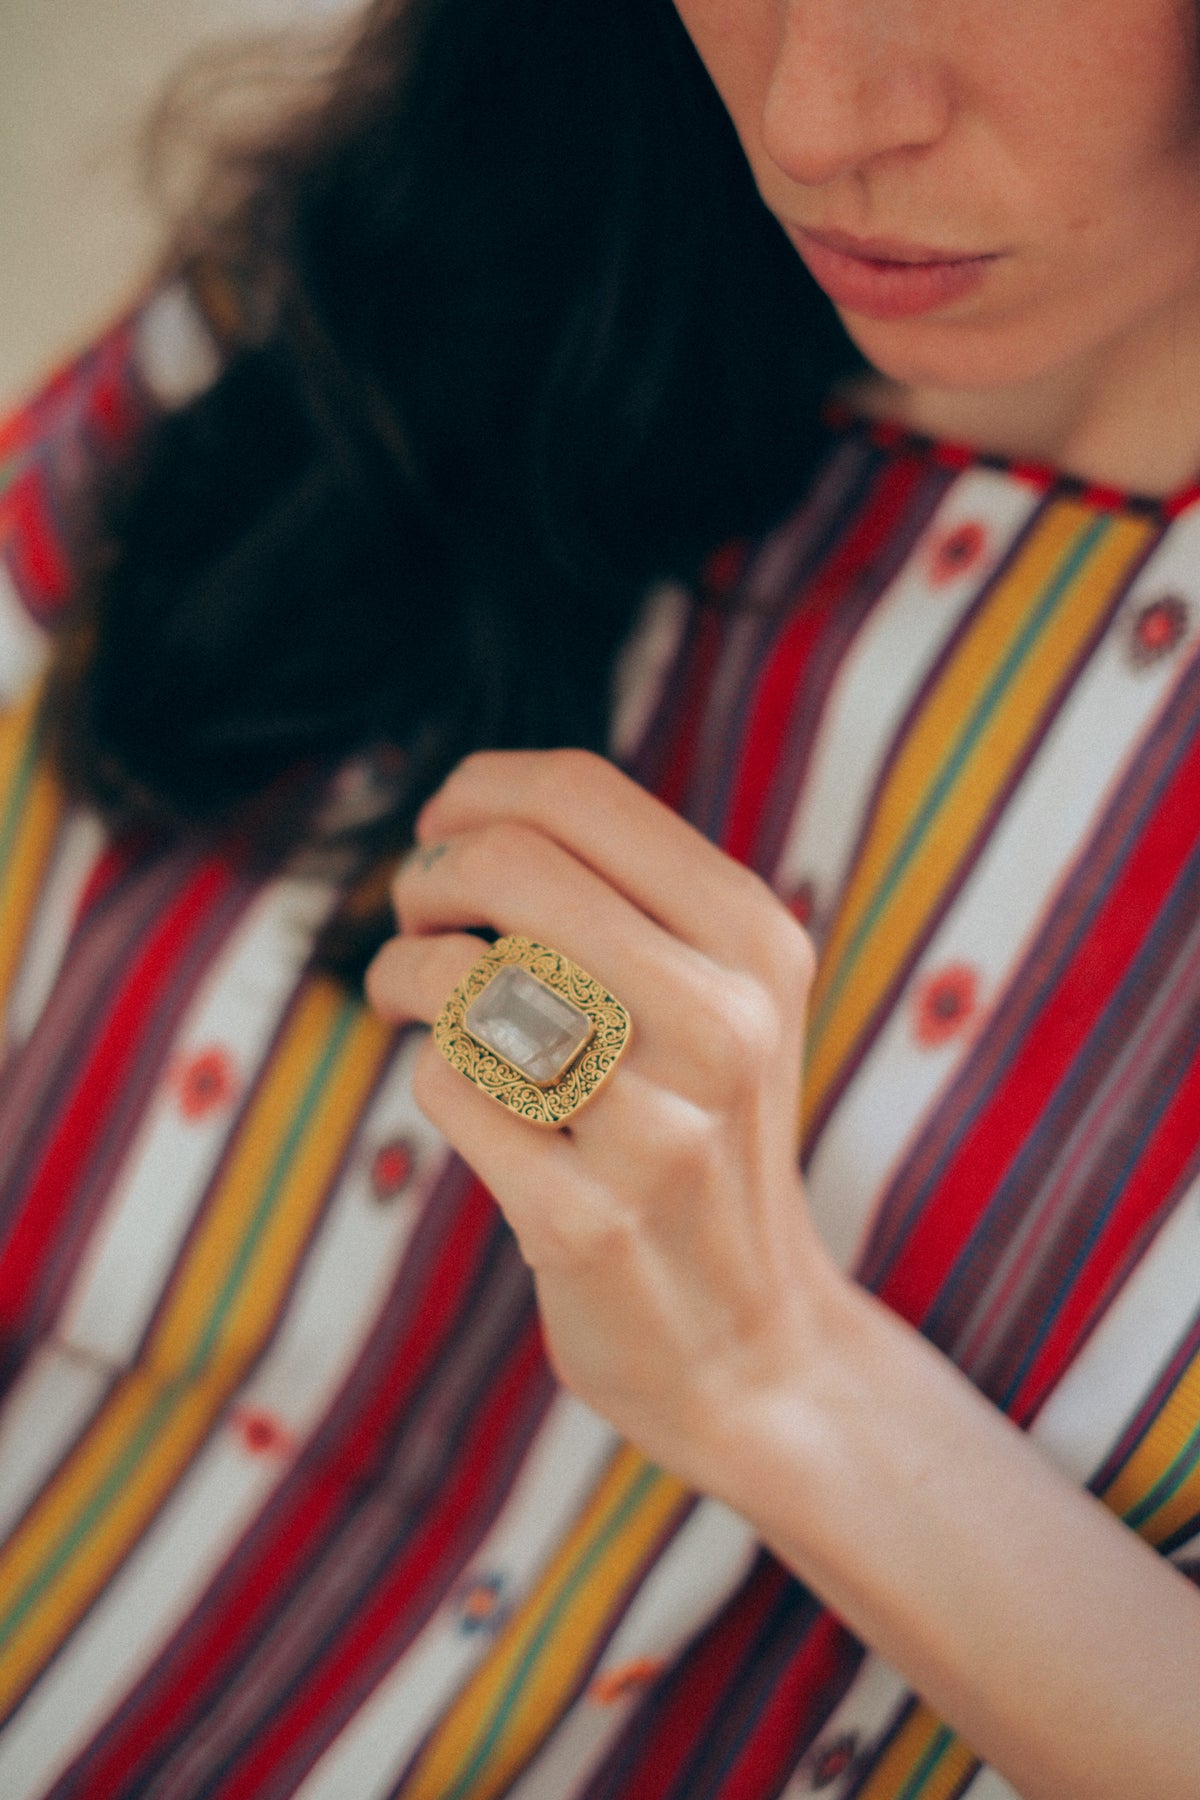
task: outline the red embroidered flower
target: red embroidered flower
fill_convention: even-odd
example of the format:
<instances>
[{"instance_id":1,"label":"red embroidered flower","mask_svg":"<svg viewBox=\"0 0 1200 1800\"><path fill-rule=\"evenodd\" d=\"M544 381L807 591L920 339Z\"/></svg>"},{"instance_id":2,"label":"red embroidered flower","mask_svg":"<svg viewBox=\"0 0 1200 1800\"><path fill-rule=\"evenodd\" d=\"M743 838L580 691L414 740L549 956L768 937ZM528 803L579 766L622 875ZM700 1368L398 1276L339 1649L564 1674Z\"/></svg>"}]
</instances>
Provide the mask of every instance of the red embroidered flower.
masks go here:
<instances>
[{"instance_id":1,"label":"red embroidered flower","mask_svg":"<svg viewBox=\"0 0 1200 1800\"><path fill-rule=\"evenodd\" d=\"M231 1103L236 1095L238 1087L237 1069L230 1054L220 1046L210 1046L183 1059L175 1070L174 1083L177 1102L184 1117L191 1122L198 1122Z\"/></svg>"},{"instance_id":2,"label":"red embroidered flower","mask_svg":"<svg viewBox=\"0 0 1200 1800\"><path fill-rule=\"evenodd\" d=\"M818 1746L813 1752L810 1777L810 1785L813 1791L818 1791L831 1785L850 1770L858 1751L858 1736L854 1733L844 1733L826 1745Z\"/></svg>"},{"instance_id":3,"label":"red embroidered flower","mask_svg":"<svg viewBox=\"0 0 1200 1800\"><path fill-rule=\"evenodd\" d=\"M661 1674L665 1664L661 1659L650 1657L640 1657L597 1675L590 1686L590 1697L598 1704L604 1706L614 1705L629 1694L649 1687Z\"/></svg>"},{"instance_id":4,"label":"red embroidered flower","mask_svg":"<svg viewBox=\"0 0 1200 1800\"><path fill-rule=\"evenodd\" d=\"M470 1633L496 1629L507 1610L503 1602L504 1581L499 1575L490 1574L471 1582L461 1590L458 1596L459 1626L462 1631Z\"/></svg>"},{"instance_id":5,"label":"red embroidered flower","mask_svg":"<svg viewBox=\"0 0 1200 1800\"><path fill-rule=\"evenodd\" d=\"M966 521L953 527L941 537L933 547L929 565L929 576L934 585L943 585L968 572L981 561L987 548L988 538L984 526L976 521Z\"/></svg>"},{"instance_id":6,"label":"red embroidered flower","mask_svg":"<svg viewBox=\"0 0 1200 1800\"><path fill-rule=\"evenodd\" d=\"M375 1152L370 1163L370 1181L373 1197L383 1205L398 1197L407 1184L412 1174L415 1160L411 1145L405 1139L397 1137L386 1141Z\"/></svg>"},{"instance_id":7,"label":"red embroidered flower","mask_svg":"<svg viewBox=\"0 0 1200 1800\"><path fill-rule=\"evenodd\" d=\"M250 1454L257 1456L285 1456L293 1450L294 1442L291 1432L276 1416L264 1409L247 1406L236 1409L233 1415L233 1423L243 1446Z\"/></svg>"},{"instance_id":8,"label":"red embroidered flower","mask_svg":"<svg viewBox=\"0 0 1200 1800\"><path fill-rule=\"evenodd\" d=\"M1176 650L1186 634L1190 623L1190 615L1187 603L1177 596L1169 595L1143 606L1135 617L1129 640L1129 657L1135 668L1146 668L1160 661Z\"/></svg>"},{"instance_id":9,"label":"red embroidered flower","mask_svg":"<svg viewBox=\"0 0 1200 1800\"><path fill-rule=\"evenodd\" d=\"M806 929L811 928L816 912L816 896L813 882L806 879L799 884L793 893L788 904L793 917Z\"/></svg>"},{"instance_id":10,"label":"red embroidered flower","mask_svg":"<svg viewBox=\"0 0 1200 1800\"><path fill-rule=\"evenodd\" d=\"M977 1009L979 984L977 972L969 965L953 964L931 974L918 985L914 1001L914 1035L922 1048L936 1048L954 1038L973 1016Z\"/></svg>"}]
</instances>

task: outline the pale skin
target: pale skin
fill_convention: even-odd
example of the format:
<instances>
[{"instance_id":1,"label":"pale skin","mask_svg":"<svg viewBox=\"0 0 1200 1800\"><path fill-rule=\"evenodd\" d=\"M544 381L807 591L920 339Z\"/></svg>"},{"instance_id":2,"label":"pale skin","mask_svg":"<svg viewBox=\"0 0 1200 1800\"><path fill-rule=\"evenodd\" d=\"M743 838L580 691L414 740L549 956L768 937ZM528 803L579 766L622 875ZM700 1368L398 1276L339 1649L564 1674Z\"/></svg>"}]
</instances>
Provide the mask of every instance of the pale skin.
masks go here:
<instances>
[{"instance_id":1,"label":"pale skin","mask_svg":"<svg viewBox=\"0 0 1200 1800\"><path fill-rule=\"evenodd\" d=\"M426 1044L415 1076L418 1102L495 1193L534 1273L551 1355L560 1378L660 1463L729 1504L1029 1800L1195 1800L1200 1788L1200 1593L1056 1469L932 1348L835 1268L808 1220L793 1141L812 946L771 892L603 761L579 752L471 757L423 810L417 835L438 857L409 859L394 883L400 931L373 963L368 993L387 1019L430 1021L479 953L469 925L523 934L560 948L624 1000L636 1024L633 1044L612 1081L565 1133L536 1133L466 1083ZM896 321L844 317L879 373L869 402L924 427L1140 491L1171 491L1200 466L1200 64L1192 5L1167 0L681 0L678 7L731 112L767 203L786 225L901 239L994 258L979 289L941 311Z\"/></svg>"}]
</instances>

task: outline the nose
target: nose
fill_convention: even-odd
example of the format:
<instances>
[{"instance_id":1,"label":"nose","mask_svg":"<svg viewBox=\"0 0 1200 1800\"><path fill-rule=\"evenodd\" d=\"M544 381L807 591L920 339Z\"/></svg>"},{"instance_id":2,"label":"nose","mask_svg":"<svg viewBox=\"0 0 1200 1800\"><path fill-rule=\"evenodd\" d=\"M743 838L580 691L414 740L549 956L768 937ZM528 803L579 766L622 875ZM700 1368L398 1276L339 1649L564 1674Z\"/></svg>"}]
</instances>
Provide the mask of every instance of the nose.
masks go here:
<instances>
[{"instance_id":1,"label":"nose","mask_svg":"<svg viewBox=\"0 0 1200 1800\"><path fill-rule=\"evenodd\" d=\"M950 116L949 74L940 59L922 46L909 0L782 0L776 53L764 101L762 133L764 151L791 181L817 187L884 157L921 150L939 141Z\"/></svg>"}]
</instances>

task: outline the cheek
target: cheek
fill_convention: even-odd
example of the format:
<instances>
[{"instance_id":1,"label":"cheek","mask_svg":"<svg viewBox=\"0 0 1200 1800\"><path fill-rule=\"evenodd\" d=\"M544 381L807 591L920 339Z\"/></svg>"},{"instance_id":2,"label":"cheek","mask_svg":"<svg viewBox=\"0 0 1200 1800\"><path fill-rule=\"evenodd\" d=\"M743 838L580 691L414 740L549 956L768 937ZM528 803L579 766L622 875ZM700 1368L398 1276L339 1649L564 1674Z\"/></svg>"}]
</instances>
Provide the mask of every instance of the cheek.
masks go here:
<instances>
[{"instance_id":1,"label":"cheek","mask_svg":"<svg viewBox=\"0 0 1200 1800\"><path fill-rule=\"evenodd\" d=\"M1105 221L1165 207L1168 215L1200 185L1200 48L1196 0L1067 0L1053 25L1046 25L1036 71L1023 67L1016 40L1008 44L990 100L992 119L1000 140L1019 148L1019 160L1033 216L1043 213L1074 229L1103 231Z\"/></svg>"},{"instance_id":2,"label":"cheek","mask_svg":"<svg viewBox=\"0 0 1200 1800\"><path fill-rule=\"evenodd\" d=\"M675 0L676 10L727 109L747 154L753 158L764 104L778 50L778 0Z\"/></svg>"}]
</instances>

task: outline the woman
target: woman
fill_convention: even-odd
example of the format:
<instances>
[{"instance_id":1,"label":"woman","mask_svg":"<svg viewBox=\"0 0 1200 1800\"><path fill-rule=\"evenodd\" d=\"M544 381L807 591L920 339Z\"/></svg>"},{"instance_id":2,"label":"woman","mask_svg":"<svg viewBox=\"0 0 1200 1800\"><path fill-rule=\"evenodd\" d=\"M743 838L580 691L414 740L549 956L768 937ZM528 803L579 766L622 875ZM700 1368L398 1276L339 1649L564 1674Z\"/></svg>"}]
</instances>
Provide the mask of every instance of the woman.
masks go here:
<instances>
[{"instance_id":1,"label":"woman","mask_svg":"<svg viewBox=\"0 0 1200 1800\"><path fill-rule=\"evenodd\" d=\"M37 1794L571 1795L1188 1796L1200 1790L1200 1604L1187 1570L1200 1530L1196 1166L1196 473L1200 447L1200 43L1184 0L892 4L703 0L604 11L418 3L374 12L336 101L267 151L192 283L223 338L223 376L128 458L57 650L42 716L74 794L109 810L108 848L10 726L7 769L26 940L13 977L5 1119L10 1400L6 1792ZM511 1057L488 1062L464 1006L506 960L573 992L596 1039L541 1085L513 1077L513 1040L546 989L496 1007ZM371 871L416 826L392 890L400 929L373 958L366 988L386 1022L439 1024L395 1043L308 957L371 944ZM616 738L639 782L579 745L597 742L607 668L625 646ZM708 560L704 601L665 600L629 637L646 584ZM823 441L814 404L855 363L802 263L868 365Z\"/></svg>"}]
</instances>

